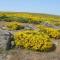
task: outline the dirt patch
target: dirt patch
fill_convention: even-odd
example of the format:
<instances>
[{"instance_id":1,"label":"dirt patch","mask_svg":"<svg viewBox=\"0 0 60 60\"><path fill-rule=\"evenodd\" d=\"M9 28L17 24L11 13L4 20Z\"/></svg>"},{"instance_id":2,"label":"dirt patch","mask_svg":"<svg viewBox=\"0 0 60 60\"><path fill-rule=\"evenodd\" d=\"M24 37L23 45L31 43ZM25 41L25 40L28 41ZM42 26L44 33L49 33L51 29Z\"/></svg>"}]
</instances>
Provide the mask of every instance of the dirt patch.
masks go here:
<instances>
[{"instance_id":1,"label":"dirt patch","mask_svg":"<svg viewBox=\"0 0 60 60\"><path fill-rule=\"evenodd\" d=\"M8 56L7 60L60 60L60 40L58 40L54 41L58 43L56 46L56 50L51 52L35 52L30 50L22 49L18 48L20 49L15 49L10 51L10 54L8 51L7 58Z\"/></svg>"}]
</instances>

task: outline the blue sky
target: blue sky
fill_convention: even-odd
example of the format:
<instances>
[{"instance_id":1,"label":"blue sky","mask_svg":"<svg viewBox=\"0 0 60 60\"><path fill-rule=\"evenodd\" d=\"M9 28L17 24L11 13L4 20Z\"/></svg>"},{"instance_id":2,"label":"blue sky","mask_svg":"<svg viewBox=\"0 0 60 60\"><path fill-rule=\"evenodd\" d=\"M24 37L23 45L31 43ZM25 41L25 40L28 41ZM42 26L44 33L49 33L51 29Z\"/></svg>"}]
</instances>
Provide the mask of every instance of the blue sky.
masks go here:
<instances>
[{"instance_id":1,"label":"blue sky","mask_svg":"<svg viewBox=\"0 0 60 60\"><path fill-rule=\"evenodd\" d=\"M60 0L0 0L0 11L15 11L19 12L17 11L22 12L31 12L42 13L46 13L51 14L60 15Z\"/></svg>"}]
</instances>

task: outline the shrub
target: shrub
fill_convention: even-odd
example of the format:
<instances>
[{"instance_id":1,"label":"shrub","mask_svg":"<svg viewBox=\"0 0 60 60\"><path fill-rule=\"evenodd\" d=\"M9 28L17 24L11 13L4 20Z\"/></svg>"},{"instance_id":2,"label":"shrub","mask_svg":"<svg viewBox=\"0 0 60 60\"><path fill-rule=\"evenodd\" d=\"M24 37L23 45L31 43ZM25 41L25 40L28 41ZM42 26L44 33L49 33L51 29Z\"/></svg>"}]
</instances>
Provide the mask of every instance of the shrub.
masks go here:
<instances>
[{"instance_id":1,"label":"shrub","mask_svg":"<svg viewBox=\"0 0 60 60\"><path fill-rule=\"evenodd\" d=\"M51 28L46 28L46 31L50 37L55 38L60 38L60 34L58 30Z\"/></svg>"},{"instance_id":2,"label":"shrub","mask_svg":"<svg viewBox=\"0 0 60 60\"><path fill-rule=\"evenodd\" d=\"M40 30L41 31L47 34L52 38L60 38L60 33L57 29L51 28L41 25L39 26L40 25L37 26Z\"/></svg>"},{"instance_id":3,"label":"shrub","mask_svg":"<svg viewBox=\"0 0 60 60\"><path fill-rule=\"evenodd\" d=\"M7 29L10 30L18 30L23 28L25 27L21 26L18 22L8 22L7 25Z\"/></svg>"},{"instance_id":4,"label":"shrub","mask_svg":"<svg viewBox=\"0 0 60 60\"><path fill-rule=\"evenodd\" d=\"M3 19L3 21L10 22L16 21L15 20L15 18L13 17L7 17Z\"/></svg>"},{"instance_id":5,"label":"shrub","mask_svg":"<svg viewBox=\"0 0 60 60\"><path fill-rule=\"evenodd\" d=\"M18 17L16 21L18 22L27 23L29 22L29 19L28 18L20 17L19 18Z\"/></svg>"},{"instance_id":6,"label":"shrub","mask_svg":"<svg viewBox=\"0 0 60 60\"><path fill-rule=\"evenodd\" d=\"M12 17L4 15L0 16L0 21L4 21L9 22L16 21L17 20L16 17Z\"/></svg>"},{"instance_id":7,"label":"shrub","mask_svg":"<svg viewBox=\"0 0 60 60\"><path fill-rule=\"evenodd\" d=\"M26 48L34 50L45 51L51 50L49 49L52 48L52 44L53 45L49 37L50 36L48 36L42 32L33 31L31 30L27 30L29 31L16 32L14 35L14 39L16 46L24 46L22 47Z\"/></svg>"}]
</instances>

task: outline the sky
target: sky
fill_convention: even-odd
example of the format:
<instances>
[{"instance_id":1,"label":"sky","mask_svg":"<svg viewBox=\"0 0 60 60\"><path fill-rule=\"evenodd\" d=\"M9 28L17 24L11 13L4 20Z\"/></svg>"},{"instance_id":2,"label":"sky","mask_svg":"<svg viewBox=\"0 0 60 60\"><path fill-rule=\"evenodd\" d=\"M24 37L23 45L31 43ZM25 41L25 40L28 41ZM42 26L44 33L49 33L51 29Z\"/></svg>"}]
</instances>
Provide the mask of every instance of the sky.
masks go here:
<instances>
[{"instance_id":1,"label":"sky","mask_svg":"<svg viewBox=\"0 0 60 60\"><path fill-rule=\"evenodd\" d=\"M7 11L16 12L14 11L19 12L27 12L40 13L45 13L49 14L60 15L60 0L0 0L0 11Z\"/></svg>"}]
</instances>

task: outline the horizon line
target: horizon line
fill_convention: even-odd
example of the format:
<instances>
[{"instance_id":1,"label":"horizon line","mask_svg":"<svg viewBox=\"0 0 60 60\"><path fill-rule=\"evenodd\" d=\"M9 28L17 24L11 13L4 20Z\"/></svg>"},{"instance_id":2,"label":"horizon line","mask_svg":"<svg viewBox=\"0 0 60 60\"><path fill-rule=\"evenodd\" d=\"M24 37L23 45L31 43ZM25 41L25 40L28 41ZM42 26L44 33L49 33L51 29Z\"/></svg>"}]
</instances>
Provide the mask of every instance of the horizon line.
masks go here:
<instances>
[{"instance_id":1,"label":"horizon line","mask_svg":"<svg viewBox=\"0 0 60 60\"><path fill-rule=\"evenodd\" d=\"M4 13L2 12L6 12L7 14L7 12L12 13L12 12L19 13L33 13L42 14L51 15L60 16L60 14L54 14L50 13L52 14L48 13L46 13L42 12L44 13L40 12L36 12L24 11L0 11L0 12Z\"/></svg>"}]
</instances>

